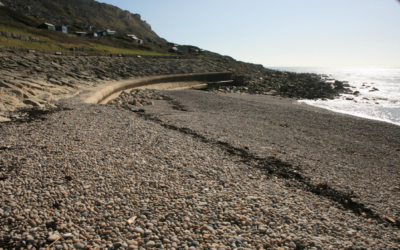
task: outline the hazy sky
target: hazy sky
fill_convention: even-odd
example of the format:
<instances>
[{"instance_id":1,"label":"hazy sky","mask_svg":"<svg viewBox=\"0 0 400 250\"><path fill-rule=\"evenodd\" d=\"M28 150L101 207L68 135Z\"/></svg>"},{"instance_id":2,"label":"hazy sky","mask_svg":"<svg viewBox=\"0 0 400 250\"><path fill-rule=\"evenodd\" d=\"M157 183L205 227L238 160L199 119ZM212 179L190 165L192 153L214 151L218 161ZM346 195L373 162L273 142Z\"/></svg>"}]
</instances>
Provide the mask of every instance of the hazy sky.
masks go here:
<instances>
[{"instance_id":1,"label":"hazy sky","mask_svg":"<svg viewBox=\"0 0 400 250\"><path fill-rule=\"evenodd\" d=\"M194 45L207 50L230 56L242 61L262 64L267 67L280 66L377 66L400 67L400 0L218 0L99 0L138 14L151 25L153 30L160 36L171 42Z\"/></svg>"}]
</instances>

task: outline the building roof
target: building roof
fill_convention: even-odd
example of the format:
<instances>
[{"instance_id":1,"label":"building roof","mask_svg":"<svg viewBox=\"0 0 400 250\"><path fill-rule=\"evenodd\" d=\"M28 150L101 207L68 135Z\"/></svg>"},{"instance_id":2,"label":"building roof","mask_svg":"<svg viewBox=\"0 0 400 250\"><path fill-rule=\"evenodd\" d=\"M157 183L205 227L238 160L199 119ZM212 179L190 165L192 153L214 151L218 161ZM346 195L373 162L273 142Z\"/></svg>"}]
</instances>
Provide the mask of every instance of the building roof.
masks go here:
<instances>
[{"instance_id":1,"label":"building roof","mask_svg":"<svg viewBox=\"0 0 400 250\"><path fill-rule=\"evenodd\" d=\"M42 23L48 26L55 26L55 25L48 23Z\"/></svg>"},{"instance_id":2,"label":"building roof","mask_svg":"<svg viewBox=\"0 0 400 250\"><path fill-rule=\"evenodd\" d=\"M117 31L113 31L109 29L104 29L100 31L103 32L115 32Z\"/></svg>"}]
</instances>

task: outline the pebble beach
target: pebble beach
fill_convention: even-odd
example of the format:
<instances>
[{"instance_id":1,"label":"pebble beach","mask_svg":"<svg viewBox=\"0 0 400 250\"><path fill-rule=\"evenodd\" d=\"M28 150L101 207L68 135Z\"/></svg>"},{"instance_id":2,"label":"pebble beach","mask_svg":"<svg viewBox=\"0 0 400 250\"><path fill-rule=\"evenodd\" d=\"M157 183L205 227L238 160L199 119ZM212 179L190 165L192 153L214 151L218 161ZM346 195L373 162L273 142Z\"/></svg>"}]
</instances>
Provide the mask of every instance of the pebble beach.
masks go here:
<instances>
[{"instance_id":1,"label":"pebble beach","mask_svg":"<svg viewBox=\"0 0 400 250\"><path fill-rule=\"evenodd\" d=\"M295 104L293 100L270 96L215 93L196 91L158 91L143 90L122 93L121 98L106 105L84 104L76 97L55 102L55 106L24 114L18 114L13 121L0 124L0 183L1 187L0 226L0 248L5 249L398 249L400 245L400 233L397 222L399 211L399 180L400 128L394 125L352 117L302 105Z\"/></svg>"}]
</instances>

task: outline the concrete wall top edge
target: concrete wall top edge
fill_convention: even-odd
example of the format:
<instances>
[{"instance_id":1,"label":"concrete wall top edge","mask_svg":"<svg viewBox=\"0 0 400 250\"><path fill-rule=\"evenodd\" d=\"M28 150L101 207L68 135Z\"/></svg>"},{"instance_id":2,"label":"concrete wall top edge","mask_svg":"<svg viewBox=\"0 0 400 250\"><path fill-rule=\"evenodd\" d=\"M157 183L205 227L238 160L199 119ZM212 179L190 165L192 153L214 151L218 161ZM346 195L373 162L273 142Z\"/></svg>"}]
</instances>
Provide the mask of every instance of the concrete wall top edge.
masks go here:
<instances>
[{"instance_id":1,"label":"concrete wall top edge","mask_svg":"<svg viewBox=\"0 0 400 250\"><path fill-rule=\"evenodd\" d=\"M169 75L155 76L139 78L124 80L117 82L109 83L96 87L90 92L80 97L85 103L99 103L106 98L111 95L117 92L132 88L159 83L173 82L192 81L212 81L231 80L233 72L211 72L209 73L199 73L181 74Z\"/></svg>"}]
</instances>

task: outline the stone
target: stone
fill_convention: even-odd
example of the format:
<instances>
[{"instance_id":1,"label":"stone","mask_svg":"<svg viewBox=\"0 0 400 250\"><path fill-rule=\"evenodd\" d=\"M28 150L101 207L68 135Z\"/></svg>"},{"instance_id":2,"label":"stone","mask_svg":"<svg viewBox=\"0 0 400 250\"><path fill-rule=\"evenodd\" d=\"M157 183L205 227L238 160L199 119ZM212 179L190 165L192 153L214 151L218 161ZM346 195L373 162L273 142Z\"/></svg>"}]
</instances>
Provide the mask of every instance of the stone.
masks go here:
<instances>
[{"instance_id":1,"label":"stone","mask_svg":"<svg viewBox=\"0 0 400 250\"><path fill-rule=\"evenodd\" d=\"M57 233L51 235L46 239L51 242L58 240L61 236Z\"/></svg>"},{"instance_id":2,"label":"stone","mask_svg":"<svg viewBox=\"0 0 400 250\"><path fill-rule=\"evenodd\" d=\"M40 99L47 101L49 101L53 99L53 97L51 93L42 93L37 97Z\"/></svg>"},{"instance_id":3,"label":"stone","mask_svg":"<svg viewBox=\"0 0 400 250\"><path fill-rule=\"evenodd\" d=\"M135 219L136 221L137 216L134 216L132 217L126 221L128 222L126 223L130 224L134 223Z\"/></svg>"},{"instance_id":4,"label":"stone","mask_svg":"<svg viewBox=\"0 0 400 250\"><path fill-rule=\"evenodd\" d=\"M181 241L175 236L174 235L171 239L172 243L173 242L179 243Z\"/></svg>"},{"instance_id":5,"label":"stone","mask_svg":"<svg viewBox=\"0 0 400 250\"><path fill-rule=\"evenodd\" d=\"M34 241L34 237L31 235L27 235L26 238L27 241Z\"/></svg>"},{"instance_id":6,"label":"stone","mask_svg":"<svg viewBox=\"0 0 400 250\"><path fill-rule=\"evenodd\" d=\"M63 238L73 238L74 237L72 233L65 233L64 235L63 233Z\"/></svg>"},{"instance_id":7,"label":"stone","mask_svg":"<svg viewBox=\"0 0 400 250\"><path fill-rule=\"evenodd\" d=\"M36 100L30 99L26 99L22 101L24 102L23 103L27 105L31 105L35 107L38 107L42 105Z\"/></svg>"},{"instance_id":8,"label":"stone","mask_svg":"<svg viewBox=\"0 0 400 250\"><path fill-rule=\"evenodd\" d=\"M347 234L349 237L353 237L356 233L357 232L353 230L349 230L348 232L347 230Z\"/></svg>"},{"instance_id":9,"label":"stone","mask_svg":"<svg viewBox=\"0 0 400 250\"><path fill-rule=\"evenodd\" d=\"M25 220L25 217L20 215L16 215L15 218L16 220L20 221Z\"/></svg>"},{"instance_id":10,"label":"stone","mask_svg":"<svg viewBox=\"0 0 400 250\"><path fill-rule=\"evenodd\" d=\"M74 244L75 249L83 249L85 246L80 242L78 242Z\"/></svg>"},{"instance_id":11,"label":"stone","mask_svg":"<svg viewBox=\"0 0 400 250\"><path fill-rule=\"evenodd\" d=\"M292 241L296 243L302 240L301 239L300 237L295 237L291 239L293 240Z\"/></svg>"},{"instance_id":12,"label":"stone","mask_svg":"<svg viewBox=\"0 0 400 250\"><path fill-rule=\"evenodd\" d=\"M134 229L134 232L138 233L142 235L144 235L145 231L141 228L138 227Z\"/></svg>"},{"instance_id":13,"label":"stone","mask_svg":"<svg viewBox=\"0 0 400 250\"><path fill-rule=\"evenodd\" d=\"M151 248L155 246L157 244L153 241L148 241L145 245L146 248Z\"/></svg>"},{"instance_id":14,"label":"stone","mask_svg":"<svg viewBox=\"0 0 400 250\"><path fill-rule=\"evenodd\" d=\"M135 240L127 240L127 242L126 240L127 244L132 245L138 245L138 242Z\"/></svg>"},{"instance_id":15,"label":"stone","mask_svg":"<svg viewBox=\"0 0 400 250\"><path fill-rule=\"evenodd\" d=\"M114 248L118 248L122 246L124 244L121 242L114 242L113 245Z\"/></svg>"},{"instance_id":16,"label":"stone","mask_svg":"<svg viewBox=\"0 0 400 250\"><path fill-rule=\"evenodd\" d=\"M11 237L13 238L12 239L15 241L21 241L22 240L21 235L15 235Z\"/></svg>"}]
</instances>

